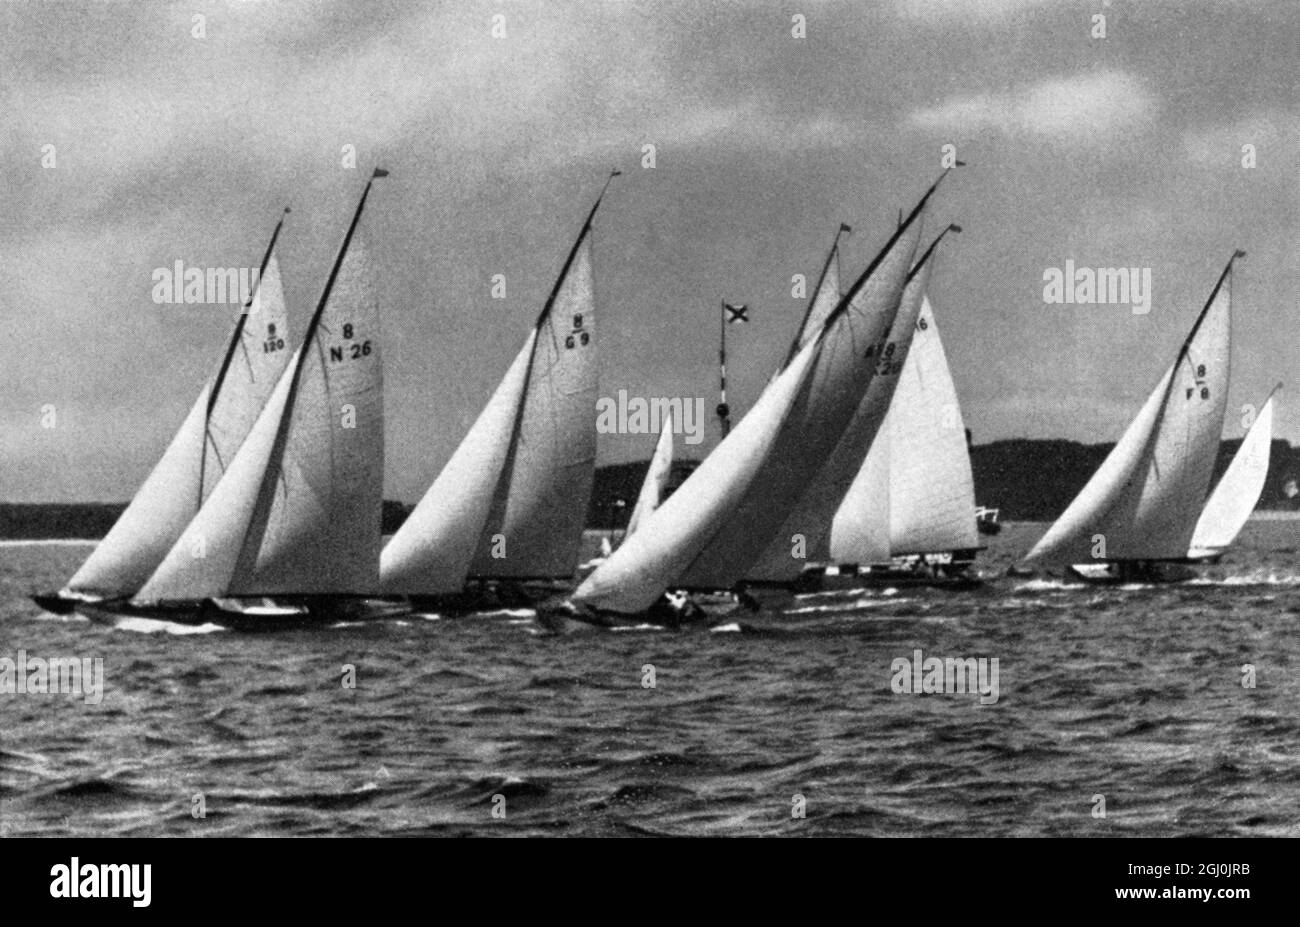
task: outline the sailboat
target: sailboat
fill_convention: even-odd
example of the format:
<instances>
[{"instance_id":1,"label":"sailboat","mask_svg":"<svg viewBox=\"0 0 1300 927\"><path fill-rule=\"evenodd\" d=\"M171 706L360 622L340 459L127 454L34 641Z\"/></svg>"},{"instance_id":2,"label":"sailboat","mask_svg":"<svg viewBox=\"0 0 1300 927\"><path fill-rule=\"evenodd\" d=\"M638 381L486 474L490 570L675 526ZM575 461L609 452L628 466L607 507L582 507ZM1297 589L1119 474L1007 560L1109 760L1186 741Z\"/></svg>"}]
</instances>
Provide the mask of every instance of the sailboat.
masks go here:
<instances>
[{"instance_id":1,"label":"sailboat","mask_svg":"<svg viewBox=\"0 0 1300 927\"><path fill-rule=\"evenodd\" d=\"M377 168L365 187L300 347L295 351L248 436L209 497L129 604L91 614L98 619L142 616L257 630L397 612L365 596L377 592L383 464L382 373L378 303L374 293L370 257L357 230L374 180L388 174Z\"/></svg>"},{"instance_id":2,"label":"sailboat","mask_svg":"<svg viewBox=\"0 0 1300 927\"><path fill-rule=\"evenodd\" d=\"M406 521L382 550L379 581L385 594L407 597L415 608L459 611L530 603L572 586L595 475L597 375L595 332L596 317L591 240L593 220L615 172L610 175L587 216L531 332L476 422Z\"/></svg>"},{"instance_id":3,"label":"sailboat","mask_svg":"<svg viewBox=\"0 0 1300 927\"><path fill-rule=\"evenodd\" d=\"M884 342L867 349L867 357L873 357L877 368L851 423L831 455L806 482L798 502L747 577L752 583L771 585L805 584L809 563L824 563L833 556L830 547L833 525L848 493L859 480L870 448L874 447L892 402L919 323L919 317L937 246L948 232L961 230L951 225L938 235L908 272L900 303ZM873 505L876 499L855 500L854 509Z\"/></svg>"},{"instance_id":4,"label":"sailboat","mask_svg":"<svg viewBox=\"0 0 1300 927\"><path fill-rule=\"evenodd\" d=\"M679 608L671 593L680 590L697 593L733 589L746 578L797 503L811 475L815 475L845 434L877 368L875 357L896 315L920 234L920 218L940 181L934 183L809 341L762 394L752 409L691 475L612 555L585 579L569 599L538 610L539 620L557 630L574 620L603 626L643 618L672 625L695 616L695 610Z\"/></svg>"},{"instance_id":5,"label":"sailboat","mask_svg":"<svg viewBox=\"0 0 1300 927\"><path fill-rule=\"evenodd\" d=\"M1238 450L1207 501L1196 524L1187 557L1195 561L1217 561L1233 543L1254 509L1261 495L1269 469L1274 398L1281 387L1279 383L1270 394L1249 429Z\"/></svg>"},{"instance_id":6,"label":"sailboat","mask_svg":"<svg viewBox=\"0 0 1300 927\"><path fill-rule=\"evenodd\" d=\"M955 388L928 296L923 295L914 335L888 411L864 463L833 519L829 549L831 566L826 571L853 585L881 581L892 585L942 582L963 579L979 549L972 467ZM817 570L809 569L802 579L817 577ZM835 584L824 577L819 585Z\"/></svg>"},{"instance_id":7,"label":"sailboat","mask_svg":"<svg viewBox=\"0 0 1300 927\"><path fill-rule=\"evenodd\" d=\"M648 466L633 509L626 526L618 538L619 544L636 530L661 503L671 474L673 450L672 415L668 413L664 417L656 447ZM611 555L616 546L611 540L612 530L601 535L598 555L578 566L578 577L583 577Z\"/></svg>"},{"instance_id":8,"label":"sailboat","mask_svg":"<svg viewBox=\"0 0 1300 927\"><path fill-rule=\"evenodd\" d=\"M1190 578L1194 574L1186 567L1206 501L1220 442L1229 382L1231 319L1231 278L1234 262L1245 254L1237 250L1228 262L1174 360L1110 454L1074 500L1028 554L1028 560L1068 565L1073 574L1086 580L1117 582L1159 582Z\"/></svg>"},{"instance_id":9,"label":"sailboat","mask_svg":"<svg viewBox=\"0 0 1300 927\"><path fill-rule=\"evenodd\" d=\"M261 262L255 287L241 310L216 373L208 380L161 458L108 533L64 587L56 593L33 595L34 602L47 611L67 615L83 605L129 597L141 588L209 496L242 445L288 361L286 307L275 248L287 214L287 207L276 225Z\"/></svg>"}]
</instances>

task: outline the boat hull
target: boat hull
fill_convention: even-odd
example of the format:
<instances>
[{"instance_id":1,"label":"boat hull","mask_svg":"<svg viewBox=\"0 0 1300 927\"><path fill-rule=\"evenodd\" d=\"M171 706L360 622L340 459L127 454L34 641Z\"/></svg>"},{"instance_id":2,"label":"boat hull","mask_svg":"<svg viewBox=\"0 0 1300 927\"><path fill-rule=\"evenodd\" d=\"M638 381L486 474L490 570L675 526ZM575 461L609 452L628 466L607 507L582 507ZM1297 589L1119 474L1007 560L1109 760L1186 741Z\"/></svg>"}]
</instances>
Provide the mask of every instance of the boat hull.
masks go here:
<instances>
[{"instance_id":1,"label":"boat hull","mask_svg":"<svg viewBox=\"0 0 1300 927\"><path fill-rule=\"evenodd\" d=\"M1198 577L1199 573L1192 563L1180 561L1106 561L1108 562L1071 565L1068 569L1072 576L1085 582L1098 585L1143 584L1166 584L1184 582Z\"/></svg>"},{"instance_id":2,"label":"boat hull","mask_svg":"<svg viewBox=\"0 0 1300 927\"><path fill-rule=\"evenodd\" d=\"M557 598L539 604L536 609L538 623L545 629L554 633L567 633L642 627L650 625L676 631L707 630L715 625L730 622L737 613L757 610L760 606L758 600L744 593L711 591L705 592L666 594L646 611L634 615L603 610Z\"/></svg>"},{"instance_id":3,"label":"boat hull","mask_svg":"<svg viewBox=\"0 0 1300 927\"><path fill-rule=\"evenodd\" d=\"M73 614L83 605L92 604L105 601L99 598L84 596L71 596L58 591L53 593L45 593L33 594L29 597L38 607L49 613L62 616Z\"/></svg>"},{"instance_id":4,"label":"boat hull","mask_svg":"<svg viewBox=\"0 0 1300 927\"><path fill-rule=\"evenodd\" d=\"M570 582L546 580L513 582L503 581L471 581L461 592L437 595L425 595L413 594L405 597L415 613L435 613L445 616L451 616L511 609L532 609L542 603L568 593L573 586Z\"/></svg>"},{"instance_id":5,"label":"boat hull","mask_svg":"<svg viewBox=\"0 0 1300 927\"><path fill-rule=\"evenodd\" d=\"M809 567L801 576L794 588L801 593L863 588L906 587L930 587L950 589L971 589L981 587L983 580L969 572L978 550L952 552L941 558L927 560L918 556L900 557L889 563L863 566L843 565L836 567Z\"/></svg>"},{"instance_id":6,"label":"boat hull","mask_svg":"<svg viewBox=\"0 0 1300 927\"><path fill-rule=\"evenodd\" d=\"M287 596L274 598L238 599L234 598L206 599L201 601L140 604L124 601L85 604L75 610L95 622L116 626L125 620L142 618L189 626L214 625L236 631L253 633L316 628L347 622L369 621L397 617L410 613L410 605L403 600L361 596Z\"/></svg>"}]
</instances>

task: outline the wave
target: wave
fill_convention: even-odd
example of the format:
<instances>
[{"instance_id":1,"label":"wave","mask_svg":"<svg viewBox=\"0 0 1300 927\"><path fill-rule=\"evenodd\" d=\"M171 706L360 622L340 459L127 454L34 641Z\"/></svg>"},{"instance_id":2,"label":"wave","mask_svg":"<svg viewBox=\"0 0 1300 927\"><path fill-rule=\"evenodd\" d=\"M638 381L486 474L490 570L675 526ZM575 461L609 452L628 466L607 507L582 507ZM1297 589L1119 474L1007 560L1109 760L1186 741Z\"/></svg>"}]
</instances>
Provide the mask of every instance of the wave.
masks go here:
<instances>
[{"instance_id":1,"label":"wave","mask_svg":"<svg viewBox=\"0 0 1300 927\"><path fill-rule=\"evenodd\" d=\"M840 612L851 610L898 606L913 603L915 599L905 598L892 598L886 601L862 598L851 602L842 602L831 605L822 605L808 606L801 608L783 610L783 614L789 615Z\"/></svg>"},{"instance_id":2,"label":"wave","mask_svg":"<svg viewBox=\"0 0 1300 927\"><path fill-rule=\"evenodd\" d=\"M13 539L11 540L0 540L0 547L60 546L94 546L100 542L95 539Z\"/></svg>"},{"instance_id":3,"label":"wave","mask_svg":"<svg viewBox=\"0 0 1300 927\"><path fill-rule=\"evenodd\" d=\"M1034 592L1056 590L1070 590L1087 588L1088 584L1076 581L1069 581L1058 579L1036 578L1014 585L1011 591L1014 595L1023 592Z\"/></svg>"},{"instance_id":4,"label":"wave","mask_svg":"<svg viewBox=\"0 0 1300 927\"><path fill-rule=\"evenodd\" d=\"M1249 574L1233 574L1222 577L1200 576L1188 581L1186 585L1197 586L1252 586L1256 585L1269 586L1295 586L1300 585L1300 575L1290 574L1279 575L1272 571Z\"/></svg>"},{"instance_id":5,"label":"wave","mask_svg":"<svg viewBox=\"0 0 1300 927\"><path fill-rule=\"evenodd\" d=\"M114 628L131 632L149 634L163 633L180 636L209 634L227 630L218 624L208 623L197 625L181 624L164 620L134 616L124 616L114 622Z\"/></svg>"}]
</instances>

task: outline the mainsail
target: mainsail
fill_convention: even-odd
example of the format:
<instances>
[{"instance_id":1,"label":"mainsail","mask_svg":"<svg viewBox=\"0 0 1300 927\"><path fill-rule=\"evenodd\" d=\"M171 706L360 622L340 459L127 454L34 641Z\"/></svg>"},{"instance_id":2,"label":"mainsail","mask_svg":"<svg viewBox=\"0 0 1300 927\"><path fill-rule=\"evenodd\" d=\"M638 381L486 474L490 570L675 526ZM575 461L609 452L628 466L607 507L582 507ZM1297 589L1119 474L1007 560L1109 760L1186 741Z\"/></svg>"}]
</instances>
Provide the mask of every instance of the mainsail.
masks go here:
<instances>
[{"instance_id":1,"label":"mainsail","mask_svg":"<svg viewBox=\"0 0 1300 927\"><path fill-rule=\"evenodd\" d=\"M1134 560L1182 560L1187 555L1213 473L1226 405L1230 352L1230 283L1233 261L1243 253L1237 252L1229 261L1176 358L1116 446L1078 496L1029 553L1028 558L1070 563Z\"/></svg>"},{"instance_id":2,"label":"mainsail","mask_svg":"<svg viewBox=\"0 0 1300 927\"><path fill-rule=\"evenodd\" d=\"M68 583L67 591L111 597L135 593L156 569L214 488L250 431L290 356L284 342L287 336L286 309L275 246L285 219L281 216L265 252L254 291L242 309L217 373L206 384L161 458L112 528Z\"/></svg>"},{"instance_id":3,"label":"mainsail","mask_svg":"<svg viewBox=\"0 0 1300 927\"><path fill-rule=\"evenodd\" d=\"M515 579L570 577L575 568L594 477L596 448L595 409L598 385L594 335L595 307L591 243L592 223L604 193L600 191L531 333L483 412L423 498L384 549L381 558L381 585L389 593L438 594L460 592L468 578Z\"/></svg>"},{"instance_id":4,"label":"mainsail","mask_svg":"<svg viewBox=\"0 0 1300 927\"><path fill-rule=\"evenodd\" d=\"M382 374L378 309L368 252L356 232L374 179L387 173L377 169L365 188L305 336L245 442L214 491L135 599L140 602L187 601L226 595L335 594L370 592L377 586L383 454Z\"/></svg>"},{"instance_id":5,"label":"mainsail","mask_svg":"<svg viewBox=\"0 0 1300 927\"><path fill-rule=\"evenodd\" d=\"M785 362L787 366L802 347L817 336L841 300L839 265L839 243L842 235L852 231L848 225L842 223L837 230L817 284L796 337L793 341Z\"/></svg>"},{"instance_id":6,"label":"mainsail","mask_svg":"<svg viewBox=\"0 0 1300 927\"><path fill-rule=\"evenodd\" d=\"M625 532L625 537L632 534L649 516L659 506L671 472L673 453L673 440L672 419L671 413L664 418L661 427L661 433Z\"/></svg>"},{"instance_id":7,"label":"mainsail","mask_svg":"<svg viewBox=\"0 0 1300 927\"><path fill-rule=\"evenodd\" d=\"M830 455L805 482L797 502L753 568L745 575L748 579L775 582L789 582L797 579L808 561L825 561L830 557L829 542L834 515L862 467L887 412L914 335L935 249L949 229L944 229L908 273L903 292L883 341L869 346L864 354L875 362L875 370L851 420Z\"/></svg>"},{"instance_id":8,"label":"mainsail","mask_svg":"<svg viewBox=\"0 0 1300 927\"><path fill-rule=\"evenodd\" d=\"M1274 397L1279 385L1269 397L1248 431L1232 461L1207 501L1195 528L1187 556L1192 560L1218 556L1231 545L1253 511L1263 489L1269 466Z\"/></svg>"},{"instance_id":9,"label":"mainsail","mask_svg":"<svg viewBox=\"0 0 1300 927\"><path fill-rule=\"evenodd\" d=\"M972 467L956 391L928 296L923 301L914 336L888 412L863 467L833 519L830 547L831 560L842 563L882 562L892 556L969 550L978 547Z\"/></svg>"},{"instance_id":10,"label":"mainsail","mask_svg":"<svg viewBox=\"0 0 1300 927\"><path fill-rule=\"evenodd\" d=\"M919 218L935 189L936 181L817 333L768 387L739 425L639 529L581 584L573 601L617 612L643 612L669 587L725 589L745 577L795 504L810 473L814 474L837 444L868 385L877 365L862 362L869 346L874 348L886 333L897 310L919 233Z\"/></svg>"}]
</instances>

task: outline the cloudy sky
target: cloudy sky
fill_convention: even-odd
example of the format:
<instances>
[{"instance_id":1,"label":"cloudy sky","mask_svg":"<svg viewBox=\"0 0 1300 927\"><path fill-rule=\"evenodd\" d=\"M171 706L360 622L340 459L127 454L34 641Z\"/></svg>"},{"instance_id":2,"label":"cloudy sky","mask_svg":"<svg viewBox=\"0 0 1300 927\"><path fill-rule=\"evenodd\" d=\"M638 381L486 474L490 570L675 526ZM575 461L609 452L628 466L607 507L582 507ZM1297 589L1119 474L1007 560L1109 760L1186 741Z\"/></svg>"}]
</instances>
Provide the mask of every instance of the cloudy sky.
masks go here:
<instances>
[{"instance_id":1,"label":"cloudy sky","mask_svg":"<svg viewBox=\"0 0 1300 927\"><path fill-rule=\"evenodd\" d=\"M753 324L731 330L732 406L746 410L784 352L804 306L790 295L792 274L815 276L838 222L853 224L843 270L857 272L937 172L944 143L970 164L945 182L928 227L958 220L966 232L946 242L930 290L969 424L978 442L1021 436L1114 441L1163 371L1234 247L1250 253L1237 272L1231 412L1286 380L1279 432L1300 441L1300 276L1295 259L1300 241L1300 5L1292 0L794 0L790 2L257 2L0 4L0 309L7 349L0 367L0 500L127 500L153 464L218 359L235 307L154 304L151 273L161 266L255 266L282 205L293 205L281 252L292 317L305 324L369 167L380 162L392 172L372 198L367 231L377 250L386 340L387 496L416 500L454 449L520 345L608 168L623 167L596 222L602 394L714 397L718 299L749 302ZM1151 267L1152 311L1137 317L1125 306L1044 305L1043 272L1070 259L1082 267ZM654 436L601 436L602 463L649 456ZM492 275L505 274L508 299L490 299ZM43 406L57 409L57 428L41 428ZM1091 37L1095 13L1106 15L1106 38ZM655 168L642 168L643 145L656 146ZM1241 166L1245 144L1256 146L1256 168ZM806 38L792 37L794 14L806 17ZM357 169L342 166L346 145L357 150ZM1224 434L1242 432L1231 413Z\"/></svg>"}]
</instances>

